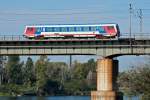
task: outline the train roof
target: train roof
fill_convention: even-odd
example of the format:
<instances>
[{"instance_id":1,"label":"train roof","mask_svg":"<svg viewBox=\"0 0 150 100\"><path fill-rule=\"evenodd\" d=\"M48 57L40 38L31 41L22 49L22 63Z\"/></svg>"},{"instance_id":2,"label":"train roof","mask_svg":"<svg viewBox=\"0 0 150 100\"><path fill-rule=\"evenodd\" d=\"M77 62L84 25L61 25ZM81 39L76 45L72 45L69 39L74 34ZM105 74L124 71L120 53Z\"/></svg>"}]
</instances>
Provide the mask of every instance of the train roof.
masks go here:
<instances>
[{"instance_id":1,"label":"train roof","mask_svg":"<svg viewBox=\"0 0 150 100\"><path fill-rule=\"evenodd\" d=\"M100 24L58 24L44 25L28 25L25 27L68 27L69 25L69 27L82 26L107 26L118 25L115 23L107 23L103 24L104 23Z\"/></svg>"}]
</instances>

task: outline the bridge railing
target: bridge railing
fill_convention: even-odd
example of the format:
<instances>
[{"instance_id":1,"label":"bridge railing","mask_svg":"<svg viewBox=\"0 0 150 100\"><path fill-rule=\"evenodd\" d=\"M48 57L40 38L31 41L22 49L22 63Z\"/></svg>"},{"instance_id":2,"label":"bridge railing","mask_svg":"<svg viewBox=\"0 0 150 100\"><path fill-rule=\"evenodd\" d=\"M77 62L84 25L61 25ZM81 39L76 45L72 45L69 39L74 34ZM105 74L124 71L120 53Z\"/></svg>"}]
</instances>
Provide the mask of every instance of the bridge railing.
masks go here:
<instances>
[{"instance_id":1,"label":"bridge railing","mask_svg":"<svg viewBox=\"0 0 150 100\"><path fill-rule=\"evenodd\" d=\"M0 41L15 41L28 40L25 38L21 35L0 35Z\"/></svg>"},{"instance_id":2,"label":"bridge railing","mask_svg":"<svg viewBox=\"0 0 150 100\"><path fill-rule=\"evenodd\" d=\"M132 33L130 38L130 34L128 33L122 33L120 36L120 38L128 38L141 39L150 39L150 33Z\"/></svg>"},{"instance_id":3,"label":"bridge railing","mask_svg":"<svg viewBox=\"0 0 150 100\"><path fill-rule=\"evenodd\" d=\"M150 33L132 33L130 38L130 34L128 33L121 33L120 37L118 38L125 38L130 39L128 38L141 39L150 39ZM0 41L19 41L32 40L27 38L26 38L21 35L0 35ZM65 40L72 40L75 38L68 38ZM84 40L87 38L81 38L78 40ZM55 38L57 39L52 39L55 40L59 40L59 38ZM93 38L92 40L98 40L94 38ZM91 38L88 38L89 41ZM110 38L113 39L115 38ZM76 39L78 39L77 37Z\"/></svg>"}]
</instances>

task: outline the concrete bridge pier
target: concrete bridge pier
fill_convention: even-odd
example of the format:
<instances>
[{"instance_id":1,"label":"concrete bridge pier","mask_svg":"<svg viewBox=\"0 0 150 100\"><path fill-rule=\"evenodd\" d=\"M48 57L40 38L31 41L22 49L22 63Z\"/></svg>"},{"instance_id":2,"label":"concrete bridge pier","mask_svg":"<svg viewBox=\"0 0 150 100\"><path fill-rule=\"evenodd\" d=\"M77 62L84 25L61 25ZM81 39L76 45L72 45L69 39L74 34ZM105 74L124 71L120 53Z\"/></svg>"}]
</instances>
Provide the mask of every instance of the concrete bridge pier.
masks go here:
<instances>
[{"instance_id":1,"label":"concrete bridge pier","mask_svg":"<svg viewBox=\"0 0 150 100\"><path fill-rule=\"evenodd\" d=\"M118 74L118 62L117 60L113 60L108 58L103 58L105 59L98 59L97 62L97 91L92 91L91 94L91 100L117 100L117 92L116 94L117 89L116 78Z\"/></svg>"}]
</instances>

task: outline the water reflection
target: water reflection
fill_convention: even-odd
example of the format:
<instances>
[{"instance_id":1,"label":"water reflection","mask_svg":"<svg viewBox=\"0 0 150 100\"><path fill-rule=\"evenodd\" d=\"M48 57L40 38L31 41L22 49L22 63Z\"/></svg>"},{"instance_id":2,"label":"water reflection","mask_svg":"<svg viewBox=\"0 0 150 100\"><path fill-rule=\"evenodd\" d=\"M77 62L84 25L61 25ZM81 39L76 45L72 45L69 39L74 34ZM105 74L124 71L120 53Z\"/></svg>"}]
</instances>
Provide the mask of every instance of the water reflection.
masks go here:
<instances>
[{"instance_id":1,"label":"water reflection","mask_svg":"<svg viewBox=\"0 0 150 100\"><path fill-rule=\"evenodd\" d=\"M0 97L0 100L90 100L90 97L88 96L58 96L44 97L36 97L38 96L32 97L34 96L30 97L32 96L28 97L26 96L23 96L19 97Z\"/></svg>"},{"instance_id":2,"label":"water reflection","mask_svg":"<svg viewBox=\"0 0 150 100\"><path fill-rule=\"evenodd\" d=\"M123 100L139 100L141 99L137 96L129 97L124 96Z\"/></svg>"},{"instance_id":3,"label":"water reflection","mask_svg":"<svg viewBox=\"0 0 150 100\"><path fill-rule=\"evenodd\" d=\"M44 97L30 96L22 96L18 97L0 97L0 100L90 100L90 96L50 96ZM130 99L128 97L124 97L124 99L123 100L141 100L137 97L133 97Z\"/></svg>"}]
</instances>

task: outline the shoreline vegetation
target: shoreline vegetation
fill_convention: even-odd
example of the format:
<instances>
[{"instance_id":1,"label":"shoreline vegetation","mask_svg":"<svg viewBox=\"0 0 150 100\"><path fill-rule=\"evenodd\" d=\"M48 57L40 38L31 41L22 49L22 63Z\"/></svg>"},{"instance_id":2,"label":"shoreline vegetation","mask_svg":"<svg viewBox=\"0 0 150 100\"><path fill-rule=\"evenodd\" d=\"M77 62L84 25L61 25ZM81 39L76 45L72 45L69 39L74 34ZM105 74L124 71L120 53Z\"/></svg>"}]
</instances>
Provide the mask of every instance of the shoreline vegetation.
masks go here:
<instances>
[{"instance_id":1,"label":"shoreline vegetation","mask_svg":"<svg viewBox=\"0 0 150 100\"><path fill-rule=\"evenodd\" d=\"M0 96L14 96L29 95L42 96L46 96L53 95L51 96L58 95L90 95L91 90L95 90L96 88L96 78L95 80L96 73L95 75L96 71L95 65L96 67L96 63L93 59L87 60L89 61L85 63L81 63L77 61L74 61L71 67L66 64L67 63L61 62L52 62L46 57L48 56L40 56L38 60L34 62L33 62L32 58L28 57L26 62L20 62L20 57L18 56L9 56L7 59L3 68L1 71L1 77L0 84L1 82L0 89Z\"/></svg>"},{"instance_id":2,"label":"shoreline vegetation","mask_svg":"<svg viewBox=\"0 0 150 100\"><path fill-rule=\"evenodd\" d=\"M82 63L76 60L75 60L70 67L66 63L62 62L51 62L48 58L47 56L40 56L38 60L34 62L33 62L32 58L28 57L26 62L20 62L20 57L18 56L9 56L3 67L1 67L0 72L0 96L67 96L90 96L90 94L92 90L96 90L96 61L93 60L95 59L90 59L86 62ZM118 81L117 82L119 87L119 91L123 93L124 95L129 97L136 96L140 96L142 100L149 100L150 98L150 62L145 63L147 64L139 65L135 66L130 69L126 71L122 72L119 73Z\"/></svg>"}]
</instances>

